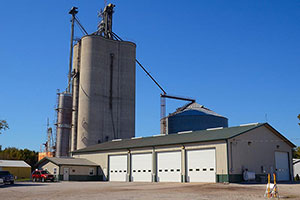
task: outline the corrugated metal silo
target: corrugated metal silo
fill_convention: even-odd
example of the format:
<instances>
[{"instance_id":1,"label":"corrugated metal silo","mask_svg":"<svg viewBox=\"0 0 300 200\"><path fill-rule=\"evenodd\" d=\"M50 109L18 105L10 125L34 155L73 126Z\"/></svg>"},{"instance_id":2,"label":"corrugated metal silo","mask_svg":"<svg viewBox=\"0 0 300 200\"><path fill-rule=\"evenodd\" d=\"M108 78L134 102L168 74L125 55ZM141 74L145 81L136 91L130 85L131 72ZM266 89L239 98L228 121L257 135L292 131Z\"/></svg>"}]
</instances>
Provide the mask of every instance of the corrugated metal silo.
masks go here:
<instances>
[{"instance_id":1,"label":"corrugated metal silo","mask_svg":"<svg viewBox=\"0 0 300 200\"><path fill-rule=\"evenodd\" d=\"M180 132L185 131L189 131L204 130L209 128L224 127L228 127L228 119L225 117L220 115L197 103L191 103L181 108L180 108L175 112L169 115L166 120L167 128L167 134L177 133Z\"/></svg>"},{"instance_id":2,"label":"corrugated metal silo","mask_svg":"<svg viewBox=\"0 0 300 200\"><path fill-rule=\"evenodd\" d=\"M77 149L79 149L95 144L118 138L130 138L135 136L135 63L136 45L131 42L110 40L98 35L90 35L82 37L80 47L81 51L80 56L79 85L78 113L77 128Z\"/></svg>"},{"instance_id":3,"label":"corrugated metal silo","mask_svg":"<svg viewBox=\"0 0 300 200\"><path fill-rule=\"evenodd\" d=\"M57 119L56 146L56 157L64 157L69 156L69 151L70 147L69 145L69 141L71 130L72 109L72 97L70 93L63 92L65 93L60 93L58 99L59 97L57 112Z\"/></svg>"}]
</instances>

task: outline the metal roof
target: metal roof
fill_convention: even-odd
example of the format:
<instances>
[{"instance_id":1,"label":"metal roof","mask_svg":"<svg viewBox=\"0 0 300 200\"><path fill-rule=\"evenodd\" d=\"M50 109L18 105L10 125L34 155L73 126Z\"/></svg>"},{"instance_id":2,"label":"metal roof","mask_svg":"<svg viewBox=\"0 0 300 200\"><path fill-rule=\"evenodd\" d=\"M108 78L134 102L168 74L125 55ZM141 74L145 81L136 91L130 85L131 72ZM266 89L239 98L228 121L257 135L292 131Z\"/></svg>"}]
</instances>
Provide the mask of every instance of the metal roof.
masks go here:
<instances>
[{"instance_id":1,"label":"metal roof","mask_svg":"<svg viewBox=\"0 0 300 200\"><path fill-rule=\"evenodd\" d=\"M191 143L200 142L206 142L211 141L224 140L232 138L244 133L262 126L265 126L273 131L277 136L281 137L283 141L287 142L292 148L294 145L277 131L268 124L266 123L257 123L255 124L243 125L234 127L210 129L206 130L194 131L180 134L160 135L148 137L141 138L127 139L111 141L95 145L82 149L71 152L75 154L83 152L92 152L99 151L116 150L134 148L151 147L155 146L170 145Z\"/></svg>"},{"instance_id":2,"label":"metal roof","mask_svg":"<svg viewBox=\"0 0 300 200\"><path fill-rule=\"evenodd\" d=\"M293 159L293 165L294 165L298 163L300 163L300 159Z\"/></svg>"},{"instance_id":3,"label":"metal roof","mask_svg":"<svg viewBox=\"0 0 300 200\"><path fill-rule=\"evenodd\" d=\"M32 167L25 162L26 161L18 160L0 160L0 167L30 167L30 168Z\"/></svg>"},{"instance_id":4,"label":"metal roof","mask_svg":"<svg viewBox=\"0 0 300 200\"><path fill-rule=\"evenodd\" d=\"M57 165L65 165L88 166L99 166L99 165L86 159L80 158L70 158L72 157L64 158L50 157L46 157L44 158L37 163L39 164L48 160L49 161Z\"/></svg>"},{"instance_id":5,"label":"metal roof","mask_svg":"<svg viewBox=\"0 0 300 200\"><path fill-rule=\"evenodd\" d=\"M221 117L225 118L224 116L220 115L213 111L195 102L191 102L181 107L176 109L176 111L168 115L168 117L170 117L176 115L211 115L219 117Z\"/></svg>"}]
</instances>

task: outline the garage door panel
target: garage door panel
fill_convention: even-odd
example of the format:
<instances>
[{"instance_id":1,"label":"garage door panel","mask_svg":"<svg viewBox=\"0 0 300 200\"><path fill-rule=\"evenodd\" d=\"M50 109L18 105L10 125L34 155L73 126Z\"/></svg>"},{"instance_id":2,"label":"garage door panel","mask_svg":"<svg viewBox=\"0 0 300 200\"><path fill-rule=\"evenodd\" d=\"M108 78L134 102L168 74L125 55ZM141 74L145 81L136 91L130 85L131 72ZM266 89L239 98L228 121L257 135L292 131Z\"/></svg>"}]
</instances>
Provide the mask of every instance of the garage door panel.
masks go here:
<instances>
[{"instance_id":1,"label":"garage door panel","mask_svg":"<svg viewBox=\"0 0 300 200\"><path fill-rule=\"evenodd\" d=\"M275 163L276 167L277 179L279 181L286 181L290 180L289 165L288 153L286 152L275 152Z\"/></svg>"},{"instance_id":2,"label":"garage door panel","mask_svg":"<svg viewBox=\"0 0 300 200\"><path fill-rule=\"evenodd\" d=\"M112 181L126 181L127 169L127 155L111 155L113 156L109 156L109 180Z\"/></svg>"},{"instance_id":3,"label":"garage door panel","mask_svg":"<svg viewBox=\"0 0 300 200\"><path fill-rule=\"evenodd\" d=\"M137 182L151 182L152 180L152 154L150 153L146 153L148 154L132 154L132 181Z\"/></svg>"},{"instance_id":4,"label":"garage door panel","mask_svg":"<svg viewBox=\"0 0 300 200\"><path fill-rule=\"evenodd\" d=\"M187 150L187 157L186 155L187 161L187 181L190 182L216 182L216 174L215 153L215 149L202 149L200 150Z\"/></svg>"},{"instance_id":5,"label":"garage door panel","mask_svg":"<svg viewBox=\"0 0 300 200\"><path fill-rule=\"evenodd\" d=\"M181 152L179 151L176 151L172 152L158 152L157 155L157 181L160 182L181 182Z\"/></svg>"}]
</instances>

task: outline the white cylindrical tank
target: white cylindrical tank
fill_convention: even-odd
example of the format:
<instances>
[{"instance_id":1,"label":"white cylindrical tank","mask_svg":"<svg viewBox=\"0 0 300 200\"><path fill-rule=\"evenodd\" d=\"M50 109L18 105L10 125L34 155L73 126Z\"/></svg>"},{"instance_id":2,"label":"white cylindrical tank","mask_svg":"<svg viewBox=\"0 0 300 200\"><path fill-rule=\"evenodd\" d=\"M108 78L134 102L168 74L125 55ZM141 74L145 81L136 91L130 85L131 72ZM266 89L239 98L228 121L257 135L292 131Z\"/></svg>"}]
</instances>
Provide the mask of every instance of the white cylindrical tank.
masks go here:
<instances>
[{"instance_id":1,"label":"white cylindrical tank","mask_svg":"<svg viewBox=\"0 0 300 200\"><path fill-rule=\"evenodd\" d=\"M136 46L133 42L118 41L107 39L103 37L95 35L84 36L81 40L81 45L79 79L78 119L77 122L77 150L88 146L118 138L130 138L135 136L135 62Z\"/></svg>"}]
</instances>

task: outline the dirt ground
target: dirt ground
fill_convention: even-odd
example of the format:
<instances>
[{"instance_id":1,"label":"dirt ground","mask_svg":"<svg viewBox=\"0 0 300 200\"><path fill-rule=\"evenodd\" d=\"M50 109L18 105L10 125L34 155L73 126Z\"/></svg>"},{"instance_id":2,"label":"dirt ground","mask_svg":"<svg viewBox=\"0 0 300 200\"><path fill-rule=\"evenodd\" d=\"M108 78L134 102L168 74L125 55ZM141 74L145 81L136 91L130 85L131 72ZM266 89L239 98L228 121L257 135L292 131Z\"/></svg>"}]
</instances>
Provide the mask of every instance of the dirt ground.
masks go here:
<instances>
[{"instance_id":1,"label":"dirt ground","mask_svg":"<svg viewBox=\"0 0 300 200\"><path fill-rule=\"evenodd\" d=\"M11 185L0 186L0 200L53 200L135 200L203 200L214 199L230 200L237 199L241 200L246 199L252 200L257 199L265 199L264 196L266 185L260 184L226 184L218 183L214 184L204 183L131 183L109 182L69 182L47 183L20 182L10 186ZM300 184L279 184L278 187L281 199L300 199Z\"/></svg>"}]
</instances>

